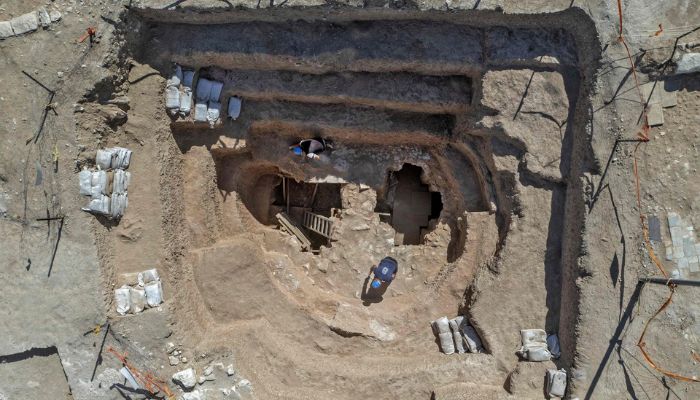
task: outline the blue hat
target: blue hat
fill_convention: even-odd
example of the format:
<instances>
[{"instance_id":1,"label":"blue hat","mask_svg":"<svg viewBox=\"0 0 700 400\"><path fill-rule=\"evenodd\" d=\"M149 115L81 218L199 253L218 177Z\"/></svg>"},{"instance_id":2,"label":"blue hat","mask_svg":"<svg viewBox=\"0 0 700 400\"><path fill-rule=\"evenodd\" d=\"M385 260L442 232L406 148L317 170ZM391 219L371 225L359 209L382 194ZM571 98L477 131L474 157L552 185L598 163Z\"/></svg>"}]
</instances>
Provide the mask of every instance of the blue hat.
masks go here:
<instances>
[{"instance_id":1,"label":"blue hat","mask_svg":"<svg viewBox=\"0 0 700 400\"><path fill-rule=\"evenodd\" d=\"M377 280L379 279L374 279L371 284L371 287L375 289L379 288L381 285L381 281Z\"/></svg>"},{"instance_id":2,"label":"blue hat","mask_svg":"<svg viewBox=\"0 0 700 400\"><path fill-rule=\"evenodd\" d=\"M301 147L297 146L296 145L293 149L294 154L298 155L302 155L302 151L303 152Z\"/></svg>"}]
</instances>

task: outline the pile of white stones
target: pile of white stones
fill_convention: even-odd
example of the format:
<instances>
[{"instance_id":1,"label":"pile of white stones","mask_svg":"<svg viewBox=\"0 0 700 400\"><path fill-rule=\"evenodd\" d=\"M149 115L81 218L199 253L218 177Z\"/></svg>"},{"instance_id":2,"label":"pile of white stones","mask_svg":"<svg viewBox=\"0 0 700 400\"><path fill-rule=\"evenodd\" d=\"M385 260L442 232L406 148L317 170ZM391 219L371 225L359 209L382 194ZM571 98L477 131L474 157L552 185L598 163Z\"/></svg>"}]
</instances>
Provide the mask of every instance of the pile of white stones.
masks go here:
<instances>
[{"instance_id":1,"label":"pile of white stones","mask_svg":"<svg viewBox=\"0 0 700 400\"><path fill-rule=\"evenodd\" d=\"M41 26L47 29L49 25L60 20L62 15L56 10L47 11L45 7L41 7L36 10L14 18L8 21L0 21L0 40L3 39L24 34L35 31Z\"/></svg>"}]
</instances>

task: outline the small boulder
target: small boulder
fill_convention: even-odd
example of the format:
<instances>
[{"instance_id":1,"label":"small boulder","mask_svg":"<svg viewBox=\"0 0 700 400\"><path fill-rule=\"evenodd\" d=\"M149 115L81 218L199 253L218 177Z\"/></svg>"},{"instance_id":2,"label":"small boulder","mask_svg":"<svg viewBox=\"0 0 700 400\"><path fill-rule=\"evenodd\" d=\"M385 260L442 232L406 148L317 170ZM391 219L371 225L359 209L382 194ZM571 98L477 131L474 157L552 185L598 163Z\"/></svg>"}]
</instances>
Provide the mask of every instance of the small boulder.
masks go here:
<instances>
[{"instance_id":1,"label":"small boulder","mask_svg":"<svg viewBox=\"0 0 700 400\"><path fill-rule=\"evenodd\" d=\"M19 35L37 30L39 25L39 20L36 12L32 12L16 17L11 20L11 24L15 35Z\"/></svg>"},{"instance_id":2,"label":"small boulder","mask_svg":"<svg viewBox=\"0 0 700 400\"><path fill-rule=\"evenodd\" d=\"M190 390L195 387L197 381L195 371L193 368L188 368L188 369L180 371L174 374L173 374L172 378L173 382L179 385L186 390Z\"/></svg>"},{"instance_id":3,"label":"small boulder","mask_svg":"<svg viewBox=\"0 0 700 400\"><path fill-rule=\"evenodd\" d=\"M687 74L691 73L700 72L700 53L687 53L682 55L677 64L677 67L675 73L678 74Z\"/></svg>"},{"instance_id":4,"label":"small boulder","mask_svg":"<svg viewBox=\"0 0 700 400\"><path fill-rule=\"evenodd\" d=\"M3 39L14 36L14 32L10 21L0 21L0 39Z\"/></svg>"}]
</instances>

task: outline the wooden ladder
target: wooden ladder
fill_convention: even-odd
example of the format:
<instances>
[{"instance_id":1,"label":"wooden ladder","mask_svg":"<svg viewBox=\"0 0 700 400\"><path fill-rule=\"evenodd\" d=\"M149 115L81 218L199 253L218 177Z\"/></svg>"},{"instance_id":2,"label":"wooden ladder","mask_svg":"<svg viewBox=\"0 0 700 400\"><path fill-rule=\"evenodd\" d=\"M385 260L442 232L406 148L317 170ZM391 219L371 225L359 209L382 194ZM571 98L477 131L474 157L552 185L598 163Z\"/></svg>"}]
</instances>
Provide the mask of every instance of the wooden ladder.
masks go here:
<instances>
[{"instance_id":1,"label":"wooden ladder","mask_svg":"<svg viewBox=\"0 0 700 400\"><path fill-rule=\"evenodd\" d=\"M303 225L304 227L329 239L330 241L333 231L333 221L326 217L307 211L305 211L303 221Z\"/></svg>"}]
</instances>

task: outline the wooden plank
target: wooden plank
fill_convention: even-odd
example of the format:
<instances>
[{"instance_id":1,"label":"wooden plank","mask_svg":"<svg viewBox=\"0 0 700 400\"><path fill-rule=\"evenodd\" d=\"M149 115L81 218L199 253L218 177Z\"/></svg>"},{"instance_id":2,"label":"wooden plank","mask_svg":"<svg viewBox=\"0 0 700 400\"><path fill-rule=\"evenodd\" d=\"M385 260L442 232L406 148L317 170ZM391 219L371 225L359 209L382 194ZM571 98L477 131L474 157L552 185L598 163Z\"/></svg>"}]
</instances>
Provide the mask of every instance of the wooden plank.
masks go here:
<instances>
[{"instance_id":1,"label":"wooden plank","mask_svg":"<svg viewBox=\"0 0 700 400\"><path fill-rule=\"evenodd\" d=\"M301 242L302 250L306 250L310 249L311 245L310 241L303 232L293 221L286 213L277 213L276 217L280 223L283 228L295 236Z\"/></svg>"}]
</instances>

